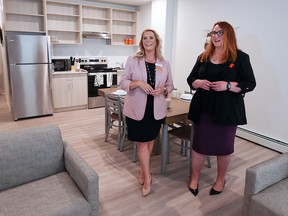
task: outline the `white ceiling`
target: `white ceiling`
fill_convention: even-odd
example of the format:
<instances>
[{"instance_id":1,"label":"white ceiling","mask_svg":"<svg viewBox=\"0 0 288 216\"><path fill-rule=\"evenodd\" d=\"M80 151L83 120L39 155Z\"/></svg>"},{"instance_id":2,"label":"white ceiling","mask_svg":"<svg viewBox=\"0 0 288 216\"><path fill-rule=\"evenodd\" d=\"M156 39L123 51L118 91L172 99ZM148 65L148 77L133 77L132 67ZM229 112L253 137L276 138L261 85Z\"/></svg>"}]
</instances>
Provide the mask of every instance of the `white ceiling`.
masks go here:
<instances>
[{"instance_id":1,"label":"white ceiling","mask_svg":"<svg viewBox=\"0 0 288 216\"><path fill-rule=\"evenodd\" d=\"M152 1L153 0L89 0L87 1L103 2L108 3L121 4L125 5L138 6L144 5Z\"/></svg>"}]
</instances>

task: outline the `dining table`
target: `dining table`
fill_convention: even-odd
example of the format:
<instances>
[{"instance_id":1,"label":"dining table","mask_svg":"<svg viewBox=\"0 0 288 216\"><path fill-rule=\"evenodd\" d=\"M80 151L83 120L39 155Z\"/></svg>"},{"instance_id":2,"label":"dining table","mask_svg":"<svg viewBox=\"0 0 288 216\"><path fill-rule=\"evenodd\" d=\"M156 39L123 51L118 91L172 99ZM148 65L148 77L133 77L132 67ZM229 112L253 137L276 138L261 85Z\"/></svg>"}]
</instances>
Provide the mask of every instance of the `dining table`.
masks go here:
<instances>
[{"instance_id":1,"label":"dining table","mask_svg":"<svg viewBox=\"0 0 288 216\"><path fill-rule=\"evenodd\" d=\"M113 92L117 92L116 91L121 89L118 87L111 87L109 88L99 88L98 91L98 95L101 96L105 97L105 93L108 93L113 94Z\"/></svg>"},{"instance_id":2,"label":"dining table","mask_svg":"<svg viewBox=\"0 0 288 216\"><path fill-rule=\"evenodd\" d=\"M166 166L168 162L169 152L169 136L168 132L169 126L170 125L177 123L182 123L187 124L191 122L187 119L187 118L189 110L190 102L189 100L185 100L178 98L172 98L170 94L169 93L168 97L170 100L170 106L167 110L167 115L162 125L162 134L161 163L161 169L160 171L162 175L166 175ZM98 95L105 97L105 93L111 93L115 92L121 88L118 87L114 87L116 88L108 88L98 89Z\"/></svg>"}]
</instances>

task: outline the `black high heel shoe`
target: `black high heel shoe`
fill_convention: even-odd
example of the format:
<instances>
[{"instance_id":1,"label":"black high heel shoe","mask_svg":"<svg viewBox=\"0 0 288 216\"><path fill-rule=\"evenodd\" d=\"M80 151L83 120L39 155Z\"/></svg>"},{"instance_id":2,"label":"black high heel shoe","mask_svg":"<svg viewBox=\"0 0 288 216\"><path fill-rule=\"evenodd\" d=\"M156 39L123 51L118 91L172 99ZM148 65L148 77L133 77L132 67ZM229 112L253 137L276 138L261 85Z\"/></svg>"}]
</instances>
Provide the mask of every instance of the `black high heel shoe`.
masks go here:
<instances>
[{"instance_id":1,"label":"black high heel shoe","mask_svg":"<svg viewBox=\"0 0 288 216\"><path fill-rule=\"evenodd\" d=\"M189 188L191 187L188 185L188 188L191 193L195 196L197 196L198 192L199 192L198 188L198 184L196 189Z\"/></svg>"},{"instance_id":2,"label":"black high heel shoe","mask_svg":"<svg viewBox=\"0 0 288 216\"><path fill-rule=\"evenodd\" d=\"M215 186L212 187L210 191L210 195L217 195L221 193L222 193L222 191L223 191L225 186L226 181L225 179L223 186L223 187L221 191L217 191L213 188Z\"/></svg>"}]
</instances>

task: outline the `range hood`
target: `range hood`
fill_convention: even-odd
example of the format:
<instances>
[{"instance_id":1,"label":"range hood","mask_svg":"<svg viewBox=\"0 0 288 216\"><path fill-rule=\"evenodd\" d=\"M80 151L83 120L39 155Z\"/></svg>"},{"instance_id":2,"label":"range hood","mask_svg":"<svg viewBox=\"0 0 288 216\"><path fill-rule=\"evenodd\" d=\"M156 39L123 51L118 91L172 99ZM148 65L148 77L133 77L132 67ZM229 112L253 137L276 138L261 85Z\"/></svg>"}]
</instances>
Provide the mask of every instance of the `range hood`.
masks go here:
<instances>
[{"instance_id":1,"label":"range hood","mask_svg":"<svg viewBox=\"0 0 288 216\"><path fill-rule=\"evenodd\" d=\"M92 32L84 31L86 32L82 32L83 37L89 39L89 38L94 39L92 38L101 39L111 39L111 33L105 32Z\"/></svg>"}]
</instances>

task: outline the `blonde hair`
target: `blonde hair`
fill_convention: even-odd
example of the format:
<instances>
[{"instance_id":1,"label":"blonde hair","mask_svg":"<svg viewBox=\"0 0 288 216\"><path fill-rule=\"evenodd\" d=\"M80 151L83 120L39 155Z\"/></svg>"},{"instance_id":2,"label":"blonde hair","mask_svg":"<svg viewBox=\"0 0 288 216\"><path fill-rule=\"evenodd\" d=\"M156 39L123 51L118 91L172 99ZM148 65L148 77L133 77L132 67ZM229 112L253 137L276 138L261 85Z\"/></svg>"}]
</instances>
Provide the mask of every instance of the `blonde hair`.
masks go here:
<instances>
[{"instance_id":1,"label":"blonde hair","mask_svg":"<svg viewBox=\"0 0 288 216\"><path fill-rule=\"evenodd\" d=\"M156 43L155 55L156 59L163 60L164 58L162 52L162 47L161 40L159 35L155 30L151 29L146 29L142 32L141 37L141 39L139 43L139 45L140 51L137 52L134 57L139 58L144 58L145 56L145 50L143 44L143 36L145 32L151 31L155 35Z\"/></svg>"},{"instance_id":2,"label":"blonde hair","mask_svg":"<svg viewBox=\"0 0 288 216\"><path fill-rule=\"evenodd\" d=\"M227 60L231 60L235 63L237 56L237 42L235 32L233 27L228 23L224 21L219 21L214 24L212 29L212 31L217 24L223 31L223 53L220 59L220 62L226 62ZM202 54L200 58L200 61L209 61L213 54L215 50L215 47L212 41L213 40L210 40L205 50Z\"/></svg>"}]
</instances>

